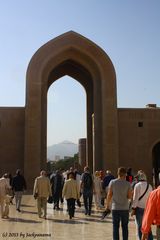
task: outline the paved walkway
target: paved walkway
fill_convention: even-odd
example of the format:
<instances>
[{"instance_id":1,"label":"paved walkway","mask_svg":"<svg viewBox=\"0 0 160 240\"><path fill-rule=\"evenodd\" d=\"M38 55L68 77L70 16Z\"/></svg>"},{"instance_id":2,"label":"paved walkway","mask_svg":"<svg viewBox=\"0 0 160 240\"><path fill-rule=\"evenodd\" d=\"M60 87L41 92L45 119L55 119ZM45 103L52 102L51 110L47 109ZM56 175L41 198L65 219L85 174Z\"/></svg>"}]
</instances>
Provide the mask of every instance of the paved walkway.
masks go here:
<instances>
[{"instance_id":1,"label":"paved walkway","mask_svg":"<svg viewBox=\"0 0 160 240\"><path fill-rule=\"evenodd\" d=\"M20 213L15 210L15 205L10 205L10 219L0 219L0 240L17 240L21 239L50 240L50 239L57 240L97 240L101 239L106 240L112 240L112 221L111 216L102 221L101 218L101 211L93 211L93 214L90 216L85 216L83 212L83 206L80 208L77 207L74 220L69 220L68 215L66 211L66 204L61 205L61 211L53 210L52 204L48 204L48 209L47 220L38 218L36 204L36 202L31 195L24 195L22 201L22 205ZM135 233L135 228L134 219L132 218L129 223L129 240L136 240Z\"/></svg>"}]
</instances>

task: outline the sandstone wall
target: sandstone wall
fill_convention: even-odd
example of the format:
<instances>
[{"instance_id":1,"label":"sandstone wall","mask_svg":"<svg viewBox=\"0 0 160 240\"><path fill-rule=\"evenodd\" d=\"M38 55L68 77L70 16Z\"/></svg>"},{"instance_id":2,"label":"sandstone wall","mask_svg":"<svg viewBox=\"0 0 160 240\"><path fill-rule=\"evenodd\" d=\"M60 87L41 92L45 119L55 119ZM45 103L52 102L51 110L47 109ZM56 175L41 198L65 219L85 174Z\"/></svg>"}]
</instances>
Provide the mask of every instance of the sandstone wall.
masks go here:
<instances>
[{"instance_id":1,"label":"sandstone wall","mask_svg":"<svg viewBox=\"0 0 160 240\"><path fill-rule=\"evenodd\" d=\"M13 174L14 174L17 168L19 168L23 170L24 166L24 130L25 122L24 118L25 108L21 107L0 107L0 176L5 172L9 172Z\"/></svg>"},{"instance_id":2,"label":"sandstone wall","mask_svg":"<svg viewBox=\"0 0 160 240\"><path fill-rule=\"evenodd\" d=\"M119 140L119 165L122 165L126 167L132 167L135 172L140 169L143 169L147 174L149 179L153 178L152 177L152 173L153 165L152 152L153 148L160 140L160 108L132 109L126 109L118 108L118 118Z\"/></svg>"}]
</instances>

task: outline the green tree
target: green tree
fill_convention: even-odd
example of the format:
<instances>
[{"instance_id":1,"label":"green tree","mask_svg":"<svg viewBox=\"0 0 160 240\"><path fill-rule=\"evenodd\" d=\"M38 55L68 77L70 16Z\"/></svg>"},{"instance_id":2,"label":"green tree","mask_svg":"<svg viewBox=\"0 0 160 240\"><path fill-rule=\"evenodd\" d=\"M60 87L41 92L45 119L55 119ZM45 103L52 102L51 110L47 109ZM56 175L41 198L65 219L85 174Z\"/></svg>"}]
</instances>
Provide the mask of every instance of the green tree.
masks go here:
<instances>
[{"instance_id":1,"label":"green tree","mask_svg":"<svg viewBox=\"0 0 160 240\"><path fill-rule=\"evenodd\" d=\"M66 159L62 159L58 161L52 161L47 163L47 170L48 172L52 172L58 170L58 169L67 170L71 167L78 169L80 169L79 161L78 156L78 154L75 154L74 157L70 157Z\"/></svg>"}]
</instances>

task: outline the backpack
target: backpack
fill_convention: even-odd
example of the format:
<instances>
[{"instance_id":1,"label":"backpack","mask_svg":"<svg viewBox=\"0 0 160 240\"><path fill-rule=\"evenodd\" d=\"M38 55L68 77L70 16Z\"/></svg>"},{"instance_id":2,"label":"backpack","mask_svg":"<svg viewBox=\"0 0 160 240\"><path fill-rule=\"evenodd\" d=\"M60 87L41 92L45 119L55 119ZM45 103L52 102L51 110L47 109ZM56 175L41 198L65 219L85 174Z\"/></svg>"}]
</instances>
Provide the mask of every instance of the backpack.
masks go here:
<instances>
[{"instance_id":1,"label":"backpack","mask_svg":"<svg viewBox=\"0 0 160 240\"><path fill-rule=\"evenodd\" d=\"M93 180L91 174L87 173L85 173L83 177L83 184L85 185L83 185L85 189L91 189L93 185Z\"/></svg>"}]
</instances>

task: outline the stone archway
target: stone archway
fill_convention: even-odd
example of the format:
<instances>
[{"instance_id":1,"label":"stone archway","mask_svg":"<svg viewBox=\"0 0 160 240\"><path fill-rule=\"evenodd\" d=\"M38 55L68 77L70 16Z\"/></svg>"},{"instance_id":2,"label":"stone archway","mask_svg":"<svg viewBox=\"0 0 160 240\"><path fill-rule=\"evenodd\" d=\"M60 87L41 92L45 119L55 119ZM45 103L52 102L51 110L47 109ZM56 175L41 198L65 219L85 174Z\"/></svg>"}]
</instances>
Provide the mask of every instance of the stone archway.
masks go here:
<instances>
[{"instance_id":1,"label":"stone archway","mask_svg":"<svg viewBox=\"0 0 160 240\"><path fill-rule=\"evenodd\" d=\"M65 75L69 75L81 83L86 90L87 98L87 162L92 169L93 163L92 128L92 114L94 113L94 143L94 163L95 169L104 169L109 168L113 170L118 167L118 136L116 82L116 78L114 68L112 62L104 51L94 43L82 36L72 31L70 31L50 41L41 47L33 56L29 64L27 72L26 97L25 122L25 153L24 168L25 174L30 186L40 170L46 166L46 136L47 102L47 92L50 85L56 80Z\"/></svg>"}]
</instances>

